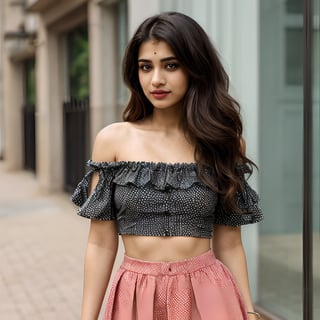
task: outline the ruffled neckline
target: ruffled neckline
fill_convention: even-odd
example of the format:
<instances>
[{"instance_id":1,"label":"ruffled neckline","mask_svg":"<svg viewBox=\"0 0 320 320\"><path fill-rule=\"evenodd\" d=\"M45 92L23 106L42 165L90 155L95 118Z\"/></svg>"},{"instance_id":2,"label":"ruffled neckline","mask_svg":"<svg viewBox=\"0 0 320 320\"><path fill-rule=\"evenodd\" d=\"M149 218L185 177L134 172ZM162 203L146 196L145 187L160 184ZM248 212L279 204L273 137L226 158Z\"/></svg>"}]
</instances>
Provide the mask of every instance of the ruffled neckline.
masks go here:
<instances>
[{"instance_id":1,"label":"ruffled neckline","mask_svg":"<svg viewBox=\"0 0 320 320\"><path fill-rule=\"evenodd\" d=\"M149 184L153 185L157 190L180 189L187 189L195 184L199 184L203 185L199 178L199 164L195 163L169 163L165 162L131 161L105 162L98 162L90 160L86 163L91 169L89 176L95 171L99 171L101 181L112 177L113 182L119 185L133 185L139 187L143 187ZM215 178L214 170L208 166L203 166L200 172L214 182ZM246 165L238 165L237 169L240 175L250 172L250 168Z\"/></svg>"},{"instance_id":2,"label":"ruffled neckline","mask_svg":"<svg viewBox=\"0 0 320 320\"><path fill-rule=\"evenodd\" d=\"M102 176L112 173L113 178L113 182L119 185L133 185L138 187L142 187L151 184L157 189L164 190L172 188L177 189L188 189L194 184L201 184L201 183L198 177L198 163L173 163L159 162L137 161L100 162L96 162L90 159L87 164L93 170L98 170ZM211 175L212 171L209 167L205 167L202 173Z\"/></svg>"},{"instance_id":3,"label":"ruffled neckline","mask_svg":"<svg viewBox=\"0 0 320 320\"><path fill-rule=\"evenodd\" d=\"M140 168L146 168L154 170L161 169L169 168L173 170L189 169L198 170L199 164L195 162L178 162L172 163L168 162L142 161L113 161L107 162L105 161L99 162L91 160L88 160L87 163L88 166L93 168L100 169L104 168L117 169L124 167L128 168L134 171ZM242 174L251 173L250 167L246 164L239 164L236 168L239 173ZM206 172L213 173L213 168L205 164L202 169Z\"/></svg>"},{"instance_id":4,"label":"ruffled neckline","mask_svg":"<svg viewBox=\"0 0 320 320\"><path fill-rule=\"evenodd\" d=\"M160 162L152 161L133 161L127 160L106 162L102 161L103 162L97 162L92 160L88 160L87 164L92 167L102 168L107 167L115 168L119 168L124 166L130 168L135 169L139 167L147 167L151 169L169 167L176 168L174 169L183 168L197 168L198 164L195 162L176 162L172 163L168 162L164 162L158 161Z\"/></svg>"}]
</instances>

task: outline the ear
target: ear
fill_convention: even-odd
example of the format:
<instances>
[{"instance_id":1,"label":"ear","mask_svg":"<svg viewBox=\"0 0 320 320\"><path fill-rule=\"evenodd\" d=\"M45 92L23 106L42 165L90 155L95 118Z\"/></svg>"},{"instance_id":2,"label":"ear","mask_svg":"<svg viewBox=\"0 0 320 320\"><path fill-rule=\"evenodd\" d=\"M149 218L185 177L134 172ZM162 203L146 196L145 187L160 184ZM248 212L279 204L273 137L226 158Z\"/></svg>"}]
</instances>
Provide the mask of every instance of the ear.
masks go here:
<instances>
[{"instance_id":1,"label":"ear","mask_svg":"<svg viewBox=\"0 0 320 320\"><path fill-rule=\"evenodd\" d=\"M246 145L245 141L243 137L240 137L240 151L244 156L246 153Z\"/></svg>"},{"instance_id":2,"label":"ear","mask_svg":"<svg viewBox=\"0 0 320 320\"><path fill-rule=\"evenodd\" d=\"M243 160L246 156L246 144L244 138L241 136L239 140L239 147L240 145L239 151L239 155L240 159L238 159L238 164L243 164Z\"/></svg>"}]
</instances>

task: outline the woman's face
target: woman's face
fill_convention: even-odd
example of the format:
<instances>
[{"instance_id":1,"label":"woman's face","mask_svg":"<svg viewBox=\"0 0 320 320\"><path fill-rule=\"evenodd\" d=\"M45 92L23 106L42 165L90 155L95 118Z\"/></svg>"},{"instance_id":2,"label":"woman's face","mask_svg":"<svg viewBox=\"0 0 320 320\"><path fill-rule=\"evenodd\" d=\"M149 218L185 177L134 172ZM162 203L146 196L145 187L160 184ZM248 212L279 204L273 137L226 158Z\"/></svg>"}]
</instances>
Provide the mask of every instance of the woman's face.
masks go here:
<instances>
[{"instance_id":1,"label":"woman's face","mask_svg":"<svg viewBox=\"0 0 320 320\"><path fill-rule=\"evenodd\" d=\"M140 84L145 95L155 108L164 109L179 106L188 89L188 75L175 56L169 45L165 41L153 40L149 40L142 43L139 50L138 59L139 70L138 72Z\"/></svg>"}]
</instances>

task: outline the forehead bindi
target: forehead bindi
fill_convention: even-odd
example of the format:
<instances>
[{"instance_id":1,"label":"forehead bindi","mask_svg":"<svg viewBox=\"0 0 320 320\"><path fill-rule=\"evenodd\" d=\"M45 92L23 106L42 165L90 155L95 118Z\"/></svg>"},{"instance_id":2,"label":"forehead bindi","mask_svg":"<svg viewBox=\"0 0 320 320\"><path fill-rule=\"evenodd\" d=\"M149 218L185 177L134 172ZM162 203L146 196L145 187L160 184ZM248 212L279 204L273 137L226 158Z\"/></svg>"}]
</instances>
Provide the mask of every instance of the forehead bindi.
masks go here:
<instances>
[{"instance_id":1,"label":"forehead bindi","mask_svg":"<svg viewBox=\"0 0 320 320\"><path fill-rule=\"evenodd\" d=\"M138 60L149 60L158 59L160 60L167 57L171 57L175 55L174 54L169 45L164 41L153 40L149 40L141 44L139 51Z\"/></svg>"}]
</instances>

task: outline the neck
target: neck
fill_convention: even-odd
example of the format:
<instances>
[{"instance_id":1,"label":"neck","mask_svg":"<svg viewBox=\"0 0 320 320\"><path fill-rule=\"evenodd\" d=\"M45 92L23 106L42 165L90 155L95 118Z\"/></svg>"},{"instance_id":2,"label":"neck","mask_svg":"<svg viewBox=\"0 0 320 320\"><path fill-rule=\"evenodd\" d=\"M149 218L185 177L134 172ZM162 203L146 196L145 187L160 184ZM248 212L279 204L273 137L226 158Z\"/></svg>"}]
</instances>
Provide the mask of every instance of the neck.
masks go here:
<instances>
[{"instance_id":1,"label":"neck","mask_svg":"<svg viewBox=\"0 0 320 320\"><path fill-rule=\"evenodd\" d=\"M153 112L150 117L150 122L155 129L162 130L167 132L172 131L179 130L181 129L180 116L180 111L178 108L172 109L167 109L161 110L154 108Z\"/></svg>"}]
</instances>

